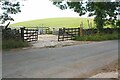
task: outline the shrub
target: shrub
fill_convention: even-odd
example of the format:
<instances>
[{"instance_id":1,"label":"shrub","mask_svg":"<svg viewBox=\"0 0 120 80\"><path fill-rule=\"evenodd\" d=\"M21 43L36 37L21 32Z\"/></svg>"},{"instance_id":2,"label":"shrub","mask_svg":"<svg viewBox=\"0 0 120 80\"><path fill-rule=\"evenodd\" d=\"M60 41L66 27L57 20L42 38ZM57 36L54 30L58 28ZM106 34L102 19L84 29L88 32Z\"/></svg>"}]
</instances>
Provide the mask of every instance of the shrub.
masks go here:
<instances>
[{"instance_id":1,"label":"shrub","mask_svg":"<svg viewBox=\"0 0 120 80\"><path fill-rule=\"evenodd\" d=\"M2 32L2 38L3 40L10 39L21 39L21 36L19 30L8 28L7 29L3 29Z\"/></svg>"},{"instance_id":2,"label":"shrub","mask_svg":"<svg viewBox=\"0 0 120 80\"><path fill-rule=\"evenodd\" d=\"M22 41L21 36L19 30L8 28L7 29L3 29L2 32L2 49L7 49L18 48L25 47L29 46L28 42L24 41Z\"/></svg>"}]
</instances>

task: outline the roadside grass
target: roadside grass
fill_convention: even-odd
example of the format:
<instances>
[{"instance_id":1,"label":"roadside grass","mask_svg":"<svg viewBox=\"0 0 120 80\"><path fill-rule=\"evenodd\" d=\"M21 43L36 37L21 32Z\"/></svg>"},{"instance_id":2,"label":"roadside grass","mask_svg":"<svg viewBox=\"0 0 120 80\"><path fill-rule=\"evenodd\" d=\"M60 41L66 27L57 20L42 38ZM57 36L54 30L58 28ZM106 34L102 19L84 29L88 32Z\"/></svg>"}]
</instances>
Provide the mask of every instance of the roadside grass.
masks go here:
<instances>
[{"instance_id":1,"label":"roadside grass","mask_svg":"<svg viewBox=\"0 0 120 80\"><path fill-rule=\"evenodd\" d=\"M3 40L2 43L2 49L5 50L9 49L18 48L26 47L30 46L28 42L25 41L24 43L22 40L16 40L10 39L8 40Z\"/></svg>"},{"instance_id":2,"label":"roadside grass","mask_svg":"<svg viewBox=\"0 0 120 80\"><path fill-rule=\"evenodd\" d=\"M79 41L99 41L112 40L116 40L120 39L119 34L120 36L120 34L116 33L118 32L113 32L115 33L109 34L99 33L90 35L78 36L74 38L74 40Z\"/></svg>"}]
</instances>

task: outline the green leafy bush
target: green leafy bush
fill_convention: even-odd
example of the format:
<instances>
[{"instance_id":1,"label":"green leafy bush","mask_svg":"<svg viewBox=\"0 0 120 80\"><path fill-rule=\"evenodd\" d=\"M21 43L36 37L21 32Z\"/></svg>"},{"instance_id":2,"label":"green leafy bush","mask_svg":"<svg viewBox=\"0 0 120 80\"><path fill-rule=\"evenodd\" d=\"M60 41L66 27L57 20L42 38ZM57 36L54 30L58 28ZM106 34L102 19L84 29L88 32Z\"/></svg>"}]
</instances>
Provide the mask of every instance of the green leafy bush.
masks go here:
<instances>
[{"instance_id":1,"label":"green leafy bush","mask_svg":"<svg viewBox=\"0 0 120 80\"><path fill-rule=\"evenodd\" d=\"M20 35L19 30L8 28L7 29L3 29L2 32L2 38L3 40L14 39L21 39L21 33Z\"/></svg>"}]
</instances>

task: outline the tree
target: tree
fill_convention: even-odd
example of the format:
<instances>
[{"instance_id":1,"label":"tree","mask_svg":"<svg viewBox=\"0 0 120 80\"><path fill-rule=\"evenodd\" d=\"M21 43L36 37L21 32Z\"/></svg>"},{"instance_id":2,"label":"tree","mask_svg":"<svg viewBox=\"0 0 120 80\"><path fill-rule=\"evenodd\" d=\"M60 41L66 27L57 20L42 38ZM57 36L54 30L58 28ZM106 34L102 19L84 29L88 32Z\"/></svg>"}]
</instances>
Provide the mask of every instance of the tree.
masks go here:
<instances>
[{"instance_id":1,"label":"tree","mask_svg":"<svg viewBox=\"0 0 120 80\"><path fill-rule=\"evenodd\" d=\"M91 0L86 1L86 2L83 0L79 1L79 0L77 2L73 2L73 0L66 1L66 0L57 1L51 0L53 3L55 5L61 9L63 10L69 8L69 9L73 9L75 13L76 12L80 14L78 15L81 16L87 13L88 12L89 12L89 16L88 14L89 18L91 16L95 16L94 20L96 24L97 29L101 31L102 31L103 27L106 23L107 24L117 25L115 24L117 20L118 10L119 5L120 7L120 2L110 2L112 0L109 0L109 2L92 2Z\"/></svg>"},{"instance_id":2,"label":"tree","mask_svg":"<svg viewBox=\"0 0 120 80\"><path fill-rule=\"evenodd\" d=\"M20 7L20 2L19 2L16 0L12 1L14 0L0 0L0 9L2 12L0 15L0 21L2 24L5 23L5 22L11 20L9 21L14 21L14 19L9 15L13 14L16 14L20 12L21 12Z\"/></svg>"}]
</instances>

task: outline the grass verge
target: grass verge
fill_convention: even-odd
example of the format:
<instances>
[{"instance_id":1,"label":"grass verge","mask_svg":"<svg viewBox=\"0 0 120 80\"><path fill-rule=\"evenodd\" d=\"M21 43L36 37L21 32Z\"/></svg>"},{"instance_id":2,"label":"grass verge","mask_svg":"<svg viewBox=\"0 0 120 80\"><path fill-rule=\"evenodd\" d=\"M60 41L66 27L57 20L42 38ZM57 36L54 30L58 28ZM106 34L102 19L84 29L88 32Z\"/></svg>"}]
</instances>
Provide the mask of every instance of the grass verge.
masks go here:
<instances>
[{"instance_id":1,"label":"grass verge","mask_svg":"<svg viewBox=\"0 0 120 80\"><path fill-rule=\"evenodd\" d=\"M24 43L22 40L15 40L9 39L11 40L3 40L2 43L2 48L3 50L16 48L28 47L29 45L29 43L25 41Z\"/></svg>"},{"instance_id":2,"label":"grass verge","mask_svg":"<svg viewBox=\"0 0 120 80\"><path fill-rule=\"evenodd\" d=\"M117 32L113 32L115 33L109 34L99 33L90 35L78 36L74 38L74 40L81 41L98 41L111 40L115 40L120 39L119 34Z\"/></svg>"}]
</instances>

